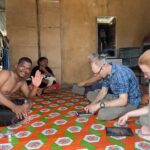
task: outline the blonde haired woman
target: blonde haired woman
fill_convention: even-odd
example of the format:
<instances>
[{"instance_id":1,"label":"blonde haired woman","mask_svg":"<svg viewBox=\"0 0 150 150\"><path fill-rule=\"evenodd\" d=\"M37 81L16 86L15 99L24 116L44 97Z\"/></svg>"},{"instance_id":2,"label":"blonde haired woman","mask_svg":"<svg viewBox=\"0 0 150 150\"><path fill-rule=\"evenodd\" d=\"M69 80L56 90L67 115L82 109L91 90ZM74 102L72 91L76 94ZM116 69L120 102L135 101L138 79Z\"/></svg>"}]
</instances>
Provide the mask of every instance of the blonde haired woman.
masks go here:
<instances>
[{"instance_id":1,"label":"blonde haired woman","mask_svg":"<svg viewBox=\"0 0 150 150\"><path fill-rule=\"evenodd\" d=\"M127 113L121 117L120 118L119 117L118 124L123 125L125 124L129 117L133 117L140 116L139 120L142 126L140 131L138 135L142 138L148 140L150 140L150 104L149 102L148 106L146 106L142 108L132 111L131 111ZM143 73L144 73L144 77L148 79L150 79L150 50L147 50L147 51L143 53L140 57L138 62L139 64L139 66ZM150 93L150 82L149 84L149 95Z\"/></svg>"}]
</instances>

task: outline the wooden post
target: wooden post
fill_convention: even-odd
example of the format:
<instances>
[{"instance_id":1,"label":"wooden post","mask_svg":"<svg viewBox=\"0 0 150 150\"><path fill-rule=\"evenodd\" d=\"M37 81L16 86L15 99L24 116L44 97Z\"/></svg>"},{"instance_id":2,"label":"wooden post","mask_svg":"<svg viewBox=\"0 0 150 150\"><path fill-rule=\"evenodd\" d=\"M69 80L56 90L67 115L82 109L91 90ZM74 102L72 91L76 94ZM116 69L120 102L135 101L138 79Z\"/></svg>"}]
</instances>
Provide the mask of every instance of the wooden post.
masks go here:
<instances>
[{"instance_id":1,"label":"wooden post","mask_svg":"<svg viewBox=\"0 0 150 150\"><path fill-rule=\"evenodd\" d=\"M41 45L40 32L40 23L39 10L39 0L36 0L36 16L37 30L37 37L38 51L38 57L41 57Z\"/></svg>"}]
</instances>

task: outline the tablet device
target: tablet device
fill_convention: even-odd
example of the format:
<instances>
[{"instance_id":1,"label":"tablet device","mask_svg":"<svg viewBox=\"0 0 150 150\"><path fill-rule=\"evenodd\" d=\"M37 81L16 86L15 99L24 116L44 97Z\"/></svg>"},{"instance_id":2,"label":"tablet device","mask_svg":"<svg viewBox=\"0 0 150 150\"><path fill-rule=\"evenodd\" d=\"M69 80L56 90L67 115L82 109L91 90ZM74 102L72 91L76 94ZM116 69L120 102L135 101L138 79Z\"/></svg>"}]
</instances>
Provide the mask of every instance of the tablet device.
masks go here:
<instances>
[{"instance_id":1,"label":"tablet device","mask_svg":"<svg viewBox=\"0 0 150 150\"><path fill-rule=\"evenodd\" d=\"M106 135L111 136L133 136L133 134L132 130L128 127L106 127Z\"/></svg>"},{"instance_id":2,"label":"tablet device","mask_svg":"<svg viewBox=\"0 0 150 150\"><path fill-rule=\"evenodd\" d=\"M87 116L94 115L92 113L83 111L81 112L76 112L77 116Z\"/></svg>"}]
</instances>

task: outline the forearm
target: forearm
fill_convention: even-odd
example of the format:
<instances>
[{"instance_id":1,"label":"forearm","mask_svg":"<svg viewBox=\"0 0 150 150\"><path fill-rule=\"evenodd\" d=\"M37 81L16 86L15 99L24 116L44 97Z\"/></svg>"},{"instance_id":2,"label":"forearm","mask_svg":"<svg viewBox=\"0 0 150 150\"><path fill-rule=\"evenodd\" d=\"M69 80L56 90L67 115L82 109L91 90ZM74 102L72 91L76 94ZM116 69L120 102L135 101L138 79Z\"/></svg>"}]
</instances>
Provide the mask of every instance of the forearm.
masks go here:
<instances>
[{"instance_id":1,"label":"forearm","mask_svg":"<svg viewBox=\"0 0 150 150\"><path fill-rule=\"evenodd\" d=\"M79 86L88 86L97 82L100 80L101 80L101 76L97 75L98 76L93 76L93 77L88 79L84 81L82 81L76 84Z\"/></svg>"},{"instance_id":2,"label":"forearm","mask_svg":"<svg viewBox=\"0 0 150 150\"><path fill-rule=\"evenodd\" d=\"M103 99L104 99L107 94L107 91L101 90L100 91L97 96L96 99L91 103L98 103Z\"/></svg>"},{"instance_id":3,"label":"forearm","mask_svg":"<svg viewBox=\"0 0 150 150\"><path fill-rule=\"evenodd\" d=\"M97 81L101 80L101 77L97 75L98 76L91 77L93 78L88 79L85 81L83 82L85 82L85 86L88 86L92 84L97 82Z\"/></svg>"},{"instance_id":4,"label":"forearm","mask_svg":"<svg viewBox=\"0 0 150 150\"><path fill-rule=\"evenodd\" d=\"M42 81L43 83L48 84L49 81L47 79L43 79Z\"/></svg>"},{"instance_id":5,"label":"forearm","mask_svg":"<svg viewBox=\"0 0 150 150\"><path fill-rule=\"evenodd\" d=\"M93 79L89 79L85 81L84 82L84 86L89 86L94 83L97 82Z\"/></svg>"},{"instance_id":6,"label":"forearm","mask_svg":"<svg viewBox=\"0 0 150 150\"><path fill-rule=\"evenodd\" d=\"M111 100L103 102L105 103L105 107L119 107L124 106L128 103L127 102L123 100L118 98L118 99Z\"/></svg>"},{"instance_id":7,"label":"forearm","mask_svg":"<svg viewBox=\"0 0 150 150\"><path fill-rule=\"evenodd\" d=\"M145 107L138 109L135 110L127 113L126 115L128 115L128 117L135 117L145 115L149 113L149 109L148 106L145 106Z\"/></svg>"},{"instance_id":8,"label":"forearm","mask_svg":"<svg viewBox=\"0 0 150 150\"><path fill-rule=\"evenodd\" d=\"M123 93L122 95L121 93L117 99L113 99L108 101L103 102L105 103L105 107L117 107L126 106L128 103L128 94L127 93Z\"/></svg>"},{"instance_id":9,"label":"forearm","mask_svg":"<svg viewBox=\"0 0 150 150\"><path fill-rule=\"evenodd\" d=\"M45 74L48 76L54 76L46 70L45 69Z\"/></svg>"},{"instance_id":10,"label":"forearm","mask_svg":"<svg viewBox=\"0 0 150 150\"><path fill-rule=\"evenodd\" d=\"M53 72L49 70L48 71L45 67L43 70L46 75L49 76L54 76Z\"/></svg>"},{"instance_id":11,"label":"forearm","mask_svg":"<svg viewBox=\"0 0 150 150\"><path fill-rule=\"evenodd\" d=\"M28 98L34 97L37 93L38 89L38 87L34 86L33 87L29 94Z\"/></svg>"},{"instance_id":12,"label":"forearm","mask_svg":"<svg viewBox=\"0 0 150 150\"><path fill-rule=\"evenodd\" d=\"M79 82L77 84L79 87L88 86L92 84L93 83L95 83L89 79L87 79L87 80Z\"/></svg>"}]
</instances>

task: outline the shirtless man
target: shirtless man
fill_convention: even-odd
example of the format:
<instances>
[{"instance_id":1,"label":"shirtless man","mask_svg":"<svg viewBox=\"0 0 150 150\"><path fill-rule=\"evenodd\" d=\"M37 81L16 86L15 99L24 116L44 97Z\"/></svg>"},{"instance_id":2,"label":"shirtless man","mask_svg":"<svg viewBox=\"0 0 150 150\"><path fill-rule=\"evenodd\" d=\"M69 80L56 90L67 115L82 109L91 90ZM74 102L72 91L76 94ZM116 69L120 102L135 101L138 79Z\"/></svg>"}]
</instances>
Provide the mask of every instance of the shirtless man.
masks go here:
<instances>
[{"instance_id":1,"label":"shirtless man","mask_svg":"<svg viewBox=\"0 0 150 150\"><path fill-rule=\"evenodd\" d=\"M18 62L15 66L15 67L14 71L12 71L4 70L0 71L0 124L1 126L5 125L9 125L12 124L12 119L15 119L15 123L16 123L24 119L28 112L31 106L31 104L28 99L36 94L38 87L41 84L42 78L41 72L37 71L35 77L32 77L32 80L33 88L30 92L28 85L27 87L26 79L30 74L30 73L32 66L32 61L27 57L21 57ZM24 95L27 99L18 99L12 99L13 94L18 91L19 89Z\"/></svg>"}]
</instances>

